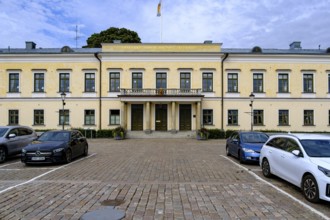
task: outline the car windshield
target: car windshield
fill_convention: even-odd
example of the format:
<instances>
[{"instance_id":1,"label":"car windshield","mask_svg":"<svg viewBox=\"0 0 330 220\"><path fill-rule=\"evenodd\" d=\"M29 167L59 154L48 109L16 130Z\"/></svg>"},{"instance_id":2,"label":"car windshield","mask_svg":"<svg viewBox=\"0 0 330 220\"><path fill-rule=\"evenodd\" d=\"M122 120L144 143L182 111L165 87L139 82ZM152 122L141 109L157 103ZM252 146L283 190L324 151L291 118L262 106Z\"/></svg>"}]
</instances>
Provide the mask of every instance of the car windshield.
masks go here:
<instances>
[{"instance_id":1,"label":"car windshield","mask_svg":"<svg viewBox=\"0 0 330 220\"><path fill-rule=\"evenodd\" d=\"M245 134L241 134L241 138L243 143L264 143L268 140L268 136L266 134L260 133L243 133Z\"/></svg>"},{"instance_id":2,"label":"car windshield","mask_svg":"<svg viewBox=\"0 0 330 220\"><path fill-rule=\"evenodd\" d=\"M8 130L8 128L0 128L0 137L3 137Z\"/></svg>"},{"instance_id":3,"label":"car windshield","mask_svg":"<svg viewBox=\"0 0 330 220\"><path fill-rule=\"evenodd\" d=\"M313 157L330 157L330 139L328 140L302 140L300 141L302 145L308 156Z\"/></svg>"},{"instance_id":4,"label":"car windshield","mask_svg":"<svg viewBox=\"0 0 330 220\"><path fill-rule=\"evenodd\" d=\"M69 132L46 132L42 134L38 139L40 141L68 141L70 136Z\"/></svg>"}]
</instances>

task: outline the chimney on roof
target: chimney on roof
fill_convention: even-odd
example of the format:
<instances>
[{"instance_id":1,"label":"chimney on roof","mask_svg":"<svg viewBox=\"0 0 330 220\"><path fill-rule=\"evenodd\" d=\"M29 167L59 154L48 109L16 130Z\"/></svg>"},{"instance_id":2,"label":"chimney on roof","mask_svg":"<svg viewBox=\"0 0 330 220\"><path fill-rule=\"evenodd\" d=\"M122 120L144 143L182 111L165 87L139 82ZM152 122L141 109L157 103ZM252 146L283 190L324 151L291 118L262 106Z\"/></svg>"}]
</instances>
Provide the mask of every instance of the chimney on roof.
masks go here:
<instances>
[{"instance_id":1,"label":"chimney on roof","mask_svg":"<svg viewBox=\"0 0 330 220\"><path fill-rule=\"evenodd\" d=\"M205 39L204 44L212 44L212 40L206 40Z\"/></svg>"},{"instance_id":2,"label":"chimney on roof","mask_svg":"<svg viewBox=\"0 0 330 220\"><path fill-rule=\"evenodd\" d=\"M31 50L32 49L36 49L36 44L34 42L30 41L26 41L26 49Z\"/></svg>"},{"instance_id":3,"label":"chimney on roof","mask_svg":"<svg viewBox=\"0 0 330 220\"><path fill-rule=\"evenodd\" d=\"M290 44L290 49L302 49L301 44L301 42L299 41L295 41Z\"/></svg>"}]
</instances>

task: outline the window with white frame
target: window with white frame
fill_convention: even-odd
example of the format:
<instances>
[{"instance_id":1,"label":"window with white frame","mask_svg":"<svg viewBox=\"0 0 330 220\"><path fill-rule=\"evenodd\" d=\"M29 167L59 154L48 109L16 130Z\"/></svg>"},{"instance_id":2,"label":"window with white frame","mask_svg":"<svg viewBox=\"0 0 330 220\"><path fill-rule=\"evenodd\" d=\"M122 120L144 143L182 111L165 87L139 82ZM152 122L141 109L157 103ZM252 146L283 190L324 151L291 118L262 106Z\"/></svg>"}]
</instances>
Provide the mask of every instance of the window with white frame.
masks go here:
<instances>
[{"instance_id":1,"label":"window with white frame","mask_svg":"<svg viewBox=\"0 0 330 220\"><path fill-rule=\"evenodd\" d=\"M232 109L228 110L228 125L238 125L238 110L236 109Z\"/></svg>"},{"instance_id":2,"label":"window with white frame","mask_svg":"<svg viewBox=\"0 0 330 220\"><path fill-rule=\"evenodd\" d=\"M44 73L34 73L34 92L42 92L40 93L44 92Z\"/></svg>"},{"instance_id":3,"label":"window with white frame","mask_svg":"<svg viewBox=\"0 0 330 220\"><path fill-rule=\"evenodd\" d=\"M310 126L314 125L314 111L312 110L304 110L304 126Z\"/></svg>"},{"instance_id":4,"label":"window with white frame","mask_svg":"<svg viewBox=\"0 0 330 220\"><path fill-rule=\"evenodd\" d=\"M120 92L120 72L111 72L109 73L110 77L110 92Z\"/></svg>"},{"instance_id":5,"label":"window with white frame","mask_svg":"<svg viewBox=\"0 0 330 220\"><path fill-rule=\"evenodd\" d=\"M84 124L87 125L95 125L95 110L92 110L88 109L90 110L85 110Z\"/></svg>"},{"instance_id":6,"label":"window with white frame","mask_svg":"<svg viewBox=\"0 0 330 220\"><path fill-rule=\"evenodd\" d=\"M238 74L236 73L228 73L228 87L227 85L228 89L227 87L228 92L234 92L234 93L238 92Z\"/></svg>"},{"instance_id":7,"label":"window with white frame","mask_svg":"<svg viewBox=\"0 0 330 220\"><path fill-rule=\"evenodd\" d=\"M212 125L213 123L213 110L211 109L204 109L203 112L203 124L206 125Z\"/></svg>"},{"instance_id":8,"label":"window with white frame","mask_svg":"<svg viewBox=\"0 0 330 220\"><path fill-rule=\"evenodd\" d=\"M262 73L254 73L253 76L253 92L256 93L263 93L264 91L264 87L263 89L264 84L263 75Z\"/></svg>"},{"instance_id":9,"label":"window with white frame","mask_svg":"<svg viewBox=\"0 0 330 220\"><path fill-rule=\"evenodd\" d=\"M120 110L115 109L111 109L113 110L110 110L110 125L119 125L120 123Z\"/></svg>"},{"instance_id":10,"label":"window with white frame","mask_svg":"<svg viewBox=\"0 0 330 220\"><path fill-rule=\"evenodd\" d=\"M289 75L286 73L279 73L278 76L278 92L281 93L288 93L289 91Z\"/></svg>"},{"instance_id":11,"label":"window with white frame","mask_svg":"<svg viewBox=\"0 0 330 220\"><path fill-rule=\"evenodd\" d=\"M213 90L213 73L211 72L203 72L202 75L203 92L212 92Z\"/></svg>"},{"instance_id":12,"label":"window with white frame","mask_svg":"<svg viewBox=\"0 0 330 220\"><path fill-rule=\"evenodd\" d=\"M314 91L313 85L314 81L314 79L313 74L310 73L306 74L308 73L304 74L303 75L303 92L306 93L313 93Z\"/></svg>"},{"instance_id":13,"label":"window with white frame","mask_svg":"<svg viewBox=\"0 0 330 220\"><path fill-rule=\"evenodd\" d=\"M8 115L9 116L8 121L9 125L18 125L19 123L19 110L9 110Z\"/></svg>"},{"instance_id":14,"label":"window with white frame","mask_svg":"<svg viewBox=\"0 0 330 220\"><path fill-rule=\"evenodd\" d=\"M59 76L59 92L69 92L70 90L70 74L68 73L60 73Z\"/></svg>"},{"instance_id":15,"label":"window with white frame","mask_svg":"<svg viewBox=\"0 0 330 220\"><path fill-rule=\"evenodd\" d=\"M253 125L264 125L264 111L262 110L254 110L253 113Z\"/></svg>"},{"instance_id":16,"label":"window with white frame","mask_svg":"<svg viewBox=\"0 0 330 220\"><path fill-rule=\"evenodd\" d=\"M85 92L95 92L95 73L85 73Z\"/></svg>"},{"instance_id":17,"label":"window with white frame","mask_svg":"<svg viewBox=\"0 0 330 220\"><path fill-rule=\"evenodd\" d=\"M9 73L9 92L14 93L19 92L19 73Z\"/></svg>"}]
</instances>

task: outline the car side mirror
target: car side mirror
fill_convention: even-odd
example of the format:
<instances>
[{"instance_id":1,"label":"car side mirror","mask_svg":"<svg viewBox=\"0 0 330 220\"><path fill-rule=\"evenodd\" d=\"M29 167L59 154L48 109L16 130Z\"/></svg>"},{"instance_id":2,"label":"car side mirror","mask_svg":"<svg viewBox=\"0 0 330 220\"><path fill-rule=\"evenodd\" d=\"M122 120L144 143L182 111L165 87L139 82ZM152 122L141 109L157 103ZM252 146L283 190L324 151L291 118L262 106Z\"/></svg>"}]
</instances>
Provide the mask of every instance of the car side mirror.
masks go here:
<instances>
[{"instance_id":1,"label":"car side mirror","mask_svg":"<svg viewBox=\"0 0 330 220\"><path fill-rule=\"evenodd\" d=\"M293 150L291 153L296 156L299 157L301 157L301 153L300 150Z\"/></svg>"},{"instance_id":2,"label":"car side mirror","mask_svg":"<svg viewBox=\"0 0 330 220\"><path fill-rule=\"evenodd\" d=\"M8 137L9 138L15 138L16 136L16 134L12 133L13 134L9 134Z\"/></svg>"}]
</instances>

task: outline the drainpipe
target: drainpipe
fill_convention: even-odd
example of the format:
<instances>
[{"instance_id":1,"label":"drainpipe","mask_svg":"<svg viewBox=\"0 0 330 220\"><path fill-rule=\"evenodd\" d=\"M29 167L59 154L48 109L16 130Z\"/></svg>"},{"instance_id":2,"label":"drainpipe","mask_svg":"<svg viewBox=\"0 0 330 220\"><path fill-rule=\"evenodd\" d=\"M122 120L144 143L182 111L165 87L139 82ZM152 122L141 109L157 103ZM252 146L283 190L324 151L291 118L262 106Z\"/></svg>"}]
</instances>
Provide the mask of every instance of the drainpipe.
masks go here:
<instances>
[{"instance_id":1,"label":"drainpipe","mask_svg":"<svg viewBox=\"0 0 330 220\"><path fill-rule=\"evenodd\" d=\"M100 58L99 57L99 52L95 53L94 54L95 58L99 61L99 130L103 129L102 128L102 123L101 125L102 121L102 82L101 84L102 78L101 79L102 75L102 62Z\"/></svg>"},{"instance_id":2,"label":"drainpipe","mask_svg":"<svg viewBox=\"0 0 330 220\"><path fill-rule=\"evenodd\" d=\"M224 130L224 62L227 58L229 55L230 54L226 53L225 52L224 57L221 62L221 88L222 86L221 93L221 130Z\"/></svg>"}]
</instances>

